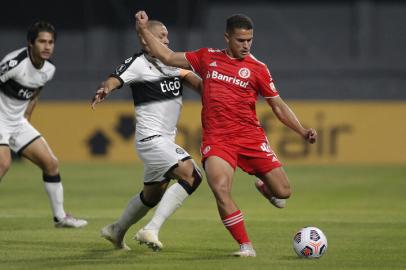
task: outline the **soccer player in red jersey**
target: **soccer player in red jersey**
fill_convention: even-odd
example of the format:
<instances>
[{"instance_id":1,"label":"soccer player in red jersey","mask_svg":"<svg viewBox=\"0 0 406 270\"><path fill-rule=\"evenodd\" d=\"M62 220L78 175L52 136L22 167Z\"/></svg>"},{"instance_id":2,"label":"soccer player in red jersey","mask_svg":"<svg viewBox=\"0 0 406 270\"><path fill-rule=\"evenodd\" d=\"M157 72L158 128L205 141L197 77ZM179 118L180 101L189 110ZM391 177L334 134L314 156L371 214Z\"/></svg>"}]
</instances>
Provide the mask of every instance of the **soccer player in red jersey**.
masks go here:
<instances>
[{"instance_id":1,"label":"soccer player in red jersey","mask_svg":"<svg viewBox=\"0 0 406 270\"><path fill-rule=\"evenodd\" d=\"M234 15L227 19L226 33L224 35L227 46L224 50L205 48L190 52L174 52L164 46L149 32L147 27L148 17L145 11L140 11L135 14L137 30L144 39L155 56L167 65L194 70L203 79L202 104L202 123L203 131L201 151L203 164L209 185L216 199L218 210L223 223L233 237L240 245L240 250L232 254L241 257L255 257L256 253L245 229L243 215L232 198L231 193L234 172L237 166L246 172L259 178L256 183L258 190L276 206L281 208L285 206L285 199L290 198L291 192L288 178L279 160L270 147L264 131L259 122L256 115L255 106L258 94L262 95L280 121L312 144L317 140L317 133L313 128L307 129L303 127L297 117L279 95L271 75L266 65L258 60L249 52L253 41L253 24L250 18L242 14Z\"/></svg>"}]
</instances>

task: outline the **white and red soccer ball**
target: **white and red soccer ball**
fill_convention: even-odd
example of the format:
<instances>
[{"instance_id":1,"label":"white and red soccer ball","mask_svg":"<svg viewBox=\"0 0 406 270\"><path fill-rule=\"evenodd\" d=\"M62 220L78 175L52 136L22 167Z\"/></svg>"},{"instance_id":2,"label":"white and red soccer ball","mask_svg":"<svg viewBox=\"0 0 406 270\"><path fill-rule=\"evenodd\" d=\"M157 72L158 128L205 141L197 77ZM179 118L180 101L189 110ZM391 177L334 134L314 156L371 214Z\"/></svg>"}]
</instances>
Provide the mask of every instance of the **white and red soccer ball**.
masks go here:
<instances>
[{"instance_id":1,"label":"white and red soccer ball","mask_svg":"<svg viewBox=\"0 0 406 270\"><path fill-rule=\"evenodd\" d=\"M322 256L326 252L328 244L327 243L327 239L325 235L319 228L313 227L304 227L295 234L293 238L293 248L299 257L310 258L318 258Z\"/></svg>"}]
</instances>

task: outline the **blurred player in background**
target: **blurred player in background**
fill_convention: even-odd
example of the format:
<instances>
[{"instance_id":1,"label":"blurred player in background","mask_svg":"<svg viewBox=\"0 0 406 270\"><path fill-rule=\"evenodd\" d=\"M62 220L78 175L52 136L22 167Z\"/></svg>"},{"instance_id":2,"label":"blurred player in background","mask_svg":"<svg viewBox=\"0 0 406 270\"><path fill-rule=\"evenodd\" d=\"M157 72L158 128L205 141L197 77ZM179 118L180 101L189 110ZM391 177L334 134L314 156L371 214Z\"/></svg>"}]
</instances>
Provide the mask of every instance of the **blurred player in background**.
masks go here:
<instances>
[{"instance_id":1,"label":"blurred player in background","mask_svg":"<svg viewBox=\"0 0 406 270\"><path fill-rule=\"evenodd\" d=\"M87 220L77 219L66 213L63 206L63 188L59 171L57 159L45 140L40 134L29 122L30 118L38 99L39 94L45 84L53 78L55 71L55 67L49 60L53 54L56 37L55 27L46 22L37 22L30 27L27 34L28 46L9 53L0 63L0 180L4 176L11 165L12 161L10 149L31 161L42 170L45 189L48 194L53 213L55 227L67 227L78 228L87 225Z\"/></svg>"},{"instance_id":2,"label":"blurred player in background","mask_svg":"<svg viewBox=\"0 0 406 270\"><path fill-rule=\"evenodd\" d=\"M219 213L224 225L239 244L240 250L232 254L241 257L255 257L256 253L248 236L245 228L243 215L231 197L231 190L234 172L237 166L249 174L255 175L259 178L256 183L257 188L271 203L280 208L285 206L285 199L290 198L291 192L288 178L280 162L270 146L256 115L255 106L258 94L263 96L280 121L311 143L315 142L318 133L313 129L305 129L292 111L279 95L267 66L255 58L250 52L253 39L253 24L250 18L244 15L235 15L227 19L226 31L224 35L228 47L224 50L205 48L196 51L183 53L172 51L158 42L148 29L148 16L144 11L140 11L135 14L137 22L137 29L155 56L167 65L188 69L193 69L203 80L202 100L203 104L202 117L203 136L201 149L202 161L208 180L209 185L215 196Z\"/></svg>"},{"instance_id":3,"label":"blurred player in background","mask_svg":"<svg viewBox=\"0 0 406 270\"><path fill-rule=\"evenodd\" d=\"M131 199L127 207L117 221L104 227L101 231L102 236L111 242L117 249L129 249L124 240L125 234L129 228L147 214L149 210L159 204L151 221L135 234L135 240L146 244L156 252L164 247L157 237L161 226L168 217L173 214L186 198L194 192L200 184L202 176L199 168L186 151L175 143L176 129L182 106L183 82L200 93L201 79L191 71L167 66L154 57L143 39L140 39L142 51L125 60L107 79L97 91L92 103L93 108L113 91L120 88L125 84L129 84L131 88L135 107L136 119L135 146L140 158L144 164L144 186L142 191ZM149 21L146 26L155 38L165 47L169 46L168 32L164 24L158 21ZM170 179L177 179L178 181L167 189Z\"/></svg>"}]
</instances>

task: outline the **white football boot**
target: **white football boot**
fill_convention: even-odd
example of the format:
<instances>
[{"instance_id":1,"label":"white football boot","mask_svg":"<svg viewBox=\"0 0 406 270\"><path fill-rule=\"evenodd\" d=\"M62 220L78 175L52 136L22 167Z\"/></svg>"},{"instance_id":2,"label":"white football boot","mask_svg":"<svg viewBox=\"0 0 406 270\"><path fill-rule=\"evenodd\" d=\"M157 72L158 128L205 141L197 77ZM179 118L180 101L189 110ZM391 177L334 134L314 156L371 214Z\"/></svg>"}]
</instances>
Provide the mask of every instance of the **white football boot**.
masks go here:
<instances>
[{"instance_id":1,"label":"white football boot","mask_svg":"<svg viewBox=\"0 0 406 270\"><path fill-rule=\"evenodd\" d=\"M151 249L154 251L159 251L163 248L163 244L159 241L158 236L158 232L154 230L148 230L143 228L138 231L134 237L135 240L139 242L139 244L145 244Z\"/></svg>"},{"instance_id":2,"label":"white football boot","mask_svg":"<svg viewBox=\"0 0 406 270\"><path fill-rule=\"evenodd\" d=\"M268 200L269 200L271 204L278 208L285 208L286 206L286 199L280 199L272 195L262 180L258 179L257 179L255 183L255 185L258 191Z\"/></svg>"},{"instance_id":3,"label":"white football boot","mask_svg":"<svg viewBox=\"0 0 406 270\"><path fill-rule=\"evenodd\" d=\"M236 252L235 251L232 255L236 257L256 257L256 253L251 243L245 243L240 245L240 250Z\"/></svg>"},{"instance_id":4,"label":"white football boot","mask_svg":"<svg viewBox=\"0 0 406 270\"><path fill-rule=\"evenodd\" d=\"M55 218L54 226L57 228L80 228L85 226L89 223L86 220L82 219L78 219L74 217L67 213L65 217L61 219L57 219Z\"/></svg>"},{"instance_id":5,"label":"white football boot","mask_svg":"<svg viewBox=\"0 0 406 270\"><path fill-rule=\"evenodd\" d=\"M101 236L107 240L111 242L116 249L128 250L132 250L128 247L124 241L124 233L119 232L117 225L113 224L108 224L110 225L107 225L101 229Z\"/></svg>"}]
</instances>

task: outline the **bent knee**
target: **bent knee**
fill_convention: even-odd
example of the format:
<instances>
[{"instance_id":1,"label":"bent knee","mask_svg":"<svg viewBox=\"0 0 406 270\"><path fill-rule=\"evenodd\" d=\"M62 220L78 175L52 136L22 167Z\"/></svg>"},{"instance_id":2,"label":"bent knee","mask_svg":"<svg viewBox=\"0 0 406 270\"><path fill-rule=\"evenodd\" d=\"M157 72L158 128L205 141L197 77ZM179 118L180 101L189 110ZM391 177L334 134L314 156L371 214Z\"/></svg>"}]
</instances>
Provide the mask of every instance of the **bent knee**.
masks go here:
<instances>
[{"instance_id":1,"label":"bent knee","mask_svg":"<svg viewBox=\"0 0 406 270\"><path fill-rule=\"evenodd\" d=\"M11 164L11 160L6 159L4 160L0 160L0 170L8 170L10 168Z\"/></svg>"},{"instance_id":2,"label":"bent knee","mask_svg":"<svg viewBox=\"0 0 406 270\"><path fill-rule=\"evenodd\" d=\"M202 174L199 168L194 163L192 160L188 160L184 162L179 162L178 166L172 173L179 182L182 182L190 186L192 192L197 189L197 188L200 184L202 180Z\"/></svg>"},{"instance_id":3,"label":"bent knee","mask_svg":"<svg viewBox=\"0 0 406 270\"><path fill-rule=\"evenodd\" d=\"M55 157L51 157L51 158L45 161L42 165L42 169L44 172L45 173L49 175L53 175L59 173L59 162L57 158Z\"/></svg>"},{"instance_id":4,"label":"bent knee","mask_svg":"<svg viewBox=\"0 0 406 270\"><path fill-rule=\"evenodd\" d=\"M11 166L11 160L7 160L7 159L5 160L0 160L0 181L2 177L3 176L4 176Z\"/></svg>"},{"instance_id":5,"label":"bent knee","mask_svg":"<svg viewBox=\"0 0 406 270\"><path fill-rule=\"evenodd\" d=\"M192 174L190 174L178 180L178 182L186 191L190 196L199 186L201 184L202 178L201 172L198 169L194 168Z\"/></svg>"},{"instance_id":6,"label":"bent knee","mask_svg":"<svg viewBox=\"0 0 406 270\"><path fill-rule=\"evenodd\" d=\"M162 193L158 192L152 192L154 193L148 192L147 193L145 189L142 191L141 191L139 195L141 200L143 204L151 208L155 207L160 201L163 195L163 191Z\"/></svg>"}]
</instances>

